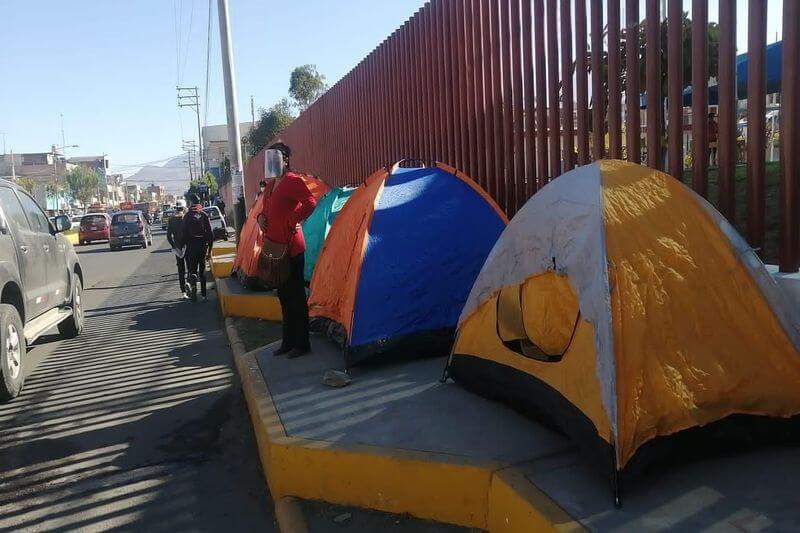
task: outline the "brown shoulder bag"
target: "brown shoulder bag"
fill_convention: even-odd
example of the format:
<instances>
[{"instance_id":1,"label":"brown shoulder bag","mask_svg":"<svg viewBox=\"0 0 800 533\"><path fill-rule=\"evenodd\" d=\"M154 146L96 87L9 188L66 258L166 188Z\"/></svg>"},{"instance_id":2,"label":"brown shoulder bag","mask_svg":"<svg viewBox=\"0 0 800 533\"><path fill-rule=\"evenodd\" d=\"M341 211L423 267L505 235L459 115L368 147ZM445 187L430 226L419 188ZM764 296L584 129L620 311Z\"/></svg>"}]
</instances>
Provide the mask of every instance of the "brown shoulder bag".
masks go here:
<instances>
[{"instance_id":1,"label":"brown shoulder bag","mask_svg":"<svg viewBox=\"0 0 800 533\"><path fill-rule=\"evenodd\" d=\"M259 258L259 271L261 275L261 279L268 288L276 288L281 286L288 281L290 274L290 268L289 245L285 244L277 243L265 237Z\"/></svg>"}]
</instances>

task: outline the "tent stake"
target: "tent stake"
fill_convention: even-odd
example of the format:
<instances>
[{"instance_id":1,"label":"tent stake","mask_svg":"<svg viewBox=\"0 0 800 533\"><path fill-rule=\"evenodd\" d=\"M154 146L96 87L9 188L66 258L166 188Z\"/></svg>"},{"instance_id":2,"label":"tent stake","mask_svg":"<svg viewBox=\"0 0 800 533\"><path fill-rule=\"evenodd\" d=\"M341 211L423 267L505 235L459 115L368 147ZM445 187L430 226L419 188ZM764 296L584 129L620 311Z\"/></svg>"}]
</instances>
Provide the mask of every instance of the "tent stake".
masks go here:
<instances>
[{"instance_id":1,"label":"tent stake","mask_svg":"<svg viewBox=\"0 0 800 533\"><path fill-rule=\"evenodd\" d=\"M612 466L613 470L612 475L612 485L614 501L614 505L616 509L620 509L622 507L621 486L619 471L616 461L616 453L615 446L612 445L611 449L612 457Z\"/></svg>"}]
</instances>

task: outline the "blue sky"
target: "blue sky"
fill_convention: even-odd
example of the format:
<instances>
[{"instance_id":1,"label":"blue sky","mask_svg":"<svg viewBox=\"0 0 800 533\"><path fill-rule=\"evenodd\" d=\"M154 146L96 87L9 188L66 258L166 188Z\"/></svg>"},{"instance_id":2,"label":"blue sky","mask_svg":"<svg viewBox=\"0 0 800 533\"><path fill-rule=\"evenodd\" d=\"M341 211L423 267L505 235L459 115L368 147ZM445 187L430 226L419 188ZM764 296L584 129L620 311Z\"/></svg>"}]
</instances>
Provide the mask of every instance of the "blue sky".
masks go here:
<instances>
[{"instance_id":1,"label":"blue sky","mask_svg":"<svg viewBox=\"0 0 800 533\"><path fill-rule=\"evenodd\" d=\"M182 138L197 138L194 112L176 108L175 84L205 86L208 0L0 0L0 80L0 132L6 132L6 146L18 152L48 150L51 143L61 144L60 116L63 112L67 144L77 144L81 147L67 151L69 155L108 153L117 170L135 170L130 166L179 154ZM286 2L267 0L230 0L240 119L249 120L251 94L257 107L268 107L287 94L289 73L296 65L315 63L331 85L420 7L425 0L309 0ZM225 122L216 4L213 0L211 64L207 117L208 125ZM780 29L781 0L768 0L768 39L771 43ZM747 1L738 0L738 46L741 52L746 48ZM716 0L710 6L710 19L717 19ZM687 11L692 2L685 0Z\"/></svg>"},{"instance_id":2,"label":"blue sky","mask_svg":"<svg viewBox=\"0 0 800 533\"><path fill-rule=\"evenodd\" d=\"M6 147L17 152L47 151L52 143L61 144L60 116L63 112L66 143L80 146L67 151L68 155L109 153L112 165L131 165L164 158L181 152L181 137L197 139L194 111L177 109L175 87L177 83L175 13L181 22L180 84L205 88L208 0L0 0L0 131L6 133ZM256 107L268 107L287 94L289 74L295 66L314 62L331 83L338 79L422 5L424 0L394 0L386 2L363 0L280 2L260 0L229 0L241 121L250 120L250 95L254 96ZM213 0L211 70L207 123L224 123L225 116L216 4Z\"/></svg>"}]
</instances>

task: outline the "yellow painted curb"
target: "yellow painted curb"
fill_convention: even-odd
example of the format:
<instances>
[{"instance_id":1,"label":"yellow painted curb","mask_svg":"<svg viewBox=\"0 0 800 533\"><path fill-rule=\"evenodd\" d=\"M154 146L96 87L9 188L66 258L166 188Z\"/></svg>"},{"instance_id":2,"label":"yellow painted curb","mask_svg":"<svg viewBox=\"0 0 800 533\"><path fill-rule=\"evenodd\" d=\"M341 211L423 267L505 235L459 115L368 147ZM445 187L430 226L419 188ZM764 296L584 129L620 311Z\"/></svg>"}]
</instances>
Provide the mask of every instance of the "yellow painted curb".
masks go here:
<instances>
[{"instance_id":1,"label":"yellow painted curb","mask_svg":"<svg viewBox=\"0 0 800 533\"><path fill-rule=\"evenodd\" d=\"M282 314L279 300L277 296L271 293L253 293L239 294L231 292L227 287L227 283L233 278L225 278L221 279L217 278L216 286L223 316L232 317L240 317L257 318L274 321L280 321L282 318Z\"/></svg>"},{"instance_id":2,"label":"yellow painted curb","mask_svg":"<svg viewBox=\"0 0 800 533\"><path fill-rule=\"evenodd\" d=\"M219 241L214 243L212 250L212 257L234 253L235 255L236 249L236 243L231 241Z\"/></svg>"},{"instance_id":3,"label":"yellow painted curb","mask_svg":"<svg viewBox=\"0 0 800 533\"><path fill-rule=\"evenodd\" d=\"M280 533L308 533L308 528L298 500L293 497L277 497L273 495L276 519ZM243 389L247 386L252 390L252 379L245 380L238 362L245 356L245 349L231 318L225 318L225 329L242 383ZM256 416L254 412L252 393L244 392L254 429L261 426L256 425ZM263 432L256 430L255 433L260 453L263 445ZM263 454L259 453L265 478L269 486L269 475L265 468L266 463Z\"/></svg>"},{"instance_id":4,"label":"yellow painted curb","mask_svg":"<svg viewBox=\"0 0 800 533\"><path fill-rule=\"evenodd\" d=\"M585 531L584 527L570 516L546 495L527 480L522 469L513 467L496 472L493 477L489 497L488 530L493 533L500 532L508 533L549 532L574 532Z\"/></svg>"},{"instance_id":5,"label":"yellow painted curb","mask_svg":"<svg viewBox=\"0 0 800 533\"><path fill-rule=\"evenodd\" d=\"M270 491L275 499L292 496L395 513L408 513L421 518L500 532L561 531L584 530L547 496L527 482L522 473L497 463L444 454L304 439L287 435L253 352L243 353L243 346L232 341L234 356L256 436L260 457ZM225 319L230 339L238 339L232 321Z\"/></svg>"},{"instance_id":6,"label":"yellow painted curb","mask_svg":"<svg viewBox=\"0 0 800 533\"><path fill-rule=\"evenodd\" d=\"M235 254L226 254L224 255L212 256L210 263L211 263L211 269L215 279L227 278L231 276L234 262L236 257Z\"/></svg>"},{"instance_id":7,"label":"yellow painted curb","mask_svg":"<svg viewBox=\"0 0 800 533\"><path fill-rule=\"evenodd\" d=\"M63 234L70 243L74 246L78 245L79 241L79 235L77 230L70 229L63 232Z\"/></svg>"}]
</instances>

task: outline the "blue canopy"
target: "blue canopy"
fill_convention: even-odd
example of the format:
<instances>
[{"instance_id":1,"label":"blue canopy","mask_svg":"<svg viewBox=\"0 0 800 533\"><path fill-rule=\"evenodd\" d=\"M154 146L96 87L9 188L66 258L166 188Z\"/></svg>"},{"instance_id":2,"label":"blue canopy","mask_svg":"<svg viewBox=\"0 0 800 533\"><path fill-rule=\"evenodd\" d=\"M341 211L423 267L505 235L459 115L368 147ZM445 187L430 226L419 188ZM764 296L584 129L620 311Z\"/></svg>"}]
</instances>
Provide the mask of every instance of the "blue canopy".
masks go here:
<instances>
[{"instance_id":1,"label":"blue canopy","mask_svg":"<svg viewBox=\"0 0 800 533\"><path fill-rule=\"evenodd\" d=\"M782 40L766 46L765 60L766 80L766 90L767 94L779 92L781 88L782 64ZM748 53L737 55L736 62L737 97L744 100L747 96L748 64ZM718 105L719 97L719 85L708 86L708 105ZM692 85L683 90L683 105L687 107L692 105ZM640 97L640 108L647 108L647 96L644 92Z\"/></svg>"}]
</instances>

